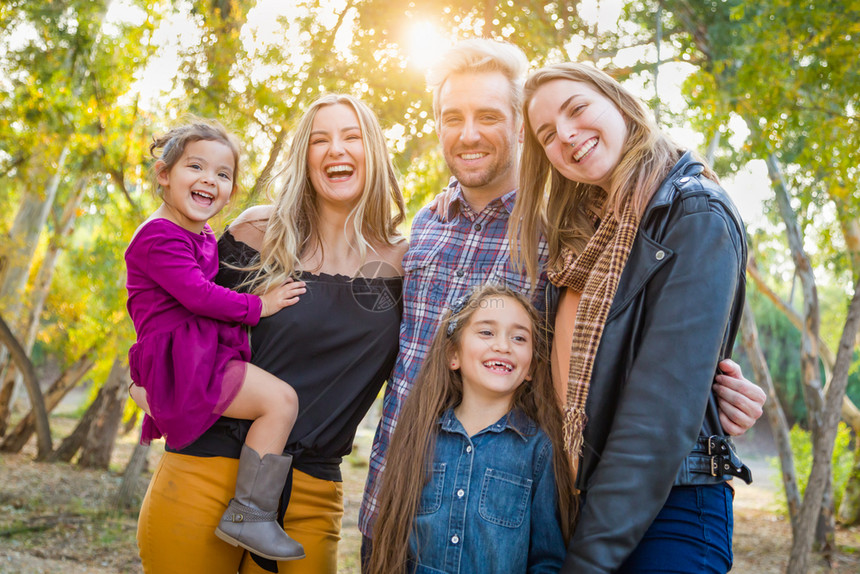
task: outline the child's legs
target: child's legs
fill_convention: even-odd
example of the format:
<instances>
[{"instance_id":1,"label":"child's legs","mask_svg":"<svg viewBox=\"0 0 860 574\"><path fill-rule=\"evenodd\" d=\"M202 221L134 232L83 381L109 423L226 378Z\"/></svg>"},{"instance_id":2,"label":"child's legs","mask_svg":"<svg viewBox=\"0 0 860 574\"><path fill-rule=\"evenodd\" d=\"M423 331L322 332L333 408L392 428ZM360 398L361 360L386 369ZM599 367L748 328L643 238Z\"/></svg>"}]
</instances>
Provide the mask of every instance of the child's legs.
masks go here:
<instances>
[{"instance_id":1,"label":"child's legs","mask_svg":"<svg viewBox=\"0 0 860 574\"><path fill-rule=\"evenodd\" d=\"M224 416L253 421L246 438L245 443L262 457L267 454L281 454L297 417L298 399L294 389L283 381L258 367L249 363L246 368L243 384L232 402L223 413Z\"/></svg>"},{"instance_id":2,"label":"child's legs","mask_svg":"<svg viewBox=\"0 0 860 574\"><path fill-rule=\"evenodd\" d=\"M637 547L618 571L619 574L669 573L682 574L725 574L732 566L732 541L733 519L731 490L723 483L712 485L674 487L670 493L669 498Z\"/></svg>"},{"instance_id":3,"label":"child's legs","mask_svg":"<svg viewBox=\"0 0 860 574\"><path fill-rule=\"evenodd\" d=\"M215 536L214 531L234 491L239 460L225 457L197 457L165 452L152 478L140 510L137 537L144 572L155 574L185 574L191 572L203 572L215 574L235 574L243 555L243 549L229 545Z\"/></svg>"},{"instance_id":4,"label":"child's legs","mask_svg":"<svg viewBox=\"0 0 860 574\"><path fill-rule=\"evenodd\" d=\"M343 490L342 483L316 478L294 469L290 500L284 519L284 528L289 535L304 547L306 558L299 560L278 563L279 574L337 574L338 544L340 537L343 508ZM265 570L261 570L247 553L239 570L240 574L263 574Z\"/></svg>"}]
</instances>

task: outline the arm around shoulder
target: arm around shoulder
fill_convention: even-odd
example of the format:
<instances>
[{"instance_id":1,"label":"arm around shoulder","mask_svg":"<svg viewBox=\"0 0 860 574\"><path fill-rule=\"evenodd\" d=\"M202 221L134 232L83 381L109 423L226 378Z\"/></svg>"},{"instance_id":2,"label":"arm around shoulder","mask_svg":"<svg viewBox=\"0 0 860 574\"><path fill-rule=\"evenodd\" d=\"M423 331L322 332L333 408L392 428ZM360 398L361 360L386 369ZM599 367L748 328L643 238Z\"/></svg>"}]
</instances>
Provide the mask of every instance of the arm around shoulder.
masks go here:
<instances>
[{"instance_id":1,"label":"arm around shoulder","mask_svg":"<svg viewBox=\"0 0 860 574\"><path fill-rule=\"evenodd\" d=\"M243 212L228 226L228 230L234 239L241 242L258 251L261 248L267 224L274 210L274 206L270 205L252 206Z\"/></svg>"}]
</instances>

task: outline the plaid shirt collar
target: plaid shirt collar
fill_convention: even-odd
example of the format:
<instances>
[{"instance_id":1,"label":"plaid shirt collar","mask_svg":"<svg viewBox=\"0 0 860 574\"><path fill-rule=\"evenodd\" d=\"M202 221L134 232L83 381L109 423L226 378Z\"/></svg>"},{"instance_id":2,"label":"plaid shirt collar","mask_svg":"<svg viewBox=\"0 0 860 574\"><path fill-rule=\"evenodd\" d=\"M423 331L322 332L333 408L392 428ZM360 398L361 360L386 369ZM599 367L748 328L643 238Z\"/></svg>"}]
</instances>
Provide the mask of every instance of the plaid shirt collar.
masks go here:
<instances>
[{"instance_id":1,"label":"plaid shirt collar","mask_svg":"<svg viewBox=\"0 0 860 574\"><path fill-rule=\"evenodd\" d=\"M453 195L451 200L448 205L447 216L448 221L453 220L456 216L461 214L473 222L479 216L465 198L462 189L458 181L454 180L449 185L449 189L453 189ZM510 215L514 208L516 196L516 190L513 190L500 197L492 200L484 209L494 209L498 214L498 210L503 209Z\"/></svg>"}]
</instances>

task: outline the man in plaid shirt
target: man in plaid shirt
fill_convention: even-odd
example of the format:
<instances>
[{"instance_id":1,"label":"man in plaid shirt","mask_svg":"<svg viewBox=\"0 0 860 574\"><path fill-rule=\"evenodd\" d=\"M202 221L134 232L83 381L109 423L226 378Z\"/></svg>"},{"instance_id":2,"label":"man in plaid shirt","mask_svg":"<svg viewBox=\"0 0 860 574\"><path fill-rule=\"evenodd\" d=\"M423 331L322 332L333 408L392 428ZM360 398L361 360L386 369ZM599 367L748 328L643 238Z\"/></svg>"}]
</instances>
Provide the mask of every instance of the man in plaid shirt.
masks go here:
<instances>
[{"instance_id":1,"label":"man in plaid shirt","mask_svg":"<svg viewBox=\"0 0 860 574\"><path fill-rule=\"evenodd\" d=\"M517 138L522 97L522 85L529 66L524 54L512 45L483 40L470 40L461 43L447 54L440 66L431 71L428 82L433 90L435 120L446 163L457 181L451 185L451 197L444 219L426 207L414 217L410 237L410 247L404 258L403 316L400 331L400 347L393 373L386 386L382 415L371 450L369 474L359 517L359 527L366 538L371 537L372 525L377 513L381 481L387 450L401 409L428 350L444 310L473 286L488 282L504 283L523 292L529 289L528 277L513 268L506 239L507 221L514 206L517 174ZM546 280L544 276L531 294L537 306L543 308Z\"/></svg>"},{"instance_id":2,"label":"man in plaid shirt","mask_svg":"<svg viewBox=\"0 0 860 574\"><path fill-rule=\"evenodd\" d=\"M403 316L400 329L400 347L393 373L386 386L382 415L371 451L369 472L359 517L359 528L364 536L362 546L362 570L370 552L373 523L376 518L386 454L401 409L428 350L443 312L473 286L488 282L502 283L529 295L539 311L545 308L546 277L542 275L536 287L532 290L524 271L519 273L511 263L506 239L507 223L515 201L517 181L518 137L521 124L522 88L529 64L521 50L509 44L486 40L466 40L453 47L427 77L433 92L434 117L445 160L456 181L451 184L447 214L438 214L425 206L415 217L411 228L410 247L404 258ZM760 415L765 396L752 382L735 380L745 395L732 391L736 396L730 398L743 433ZM546 261L546 245L542 243L540 249L541 261ZM742 377L739 369L729 375Z\"/></svg>"}]
</instances>

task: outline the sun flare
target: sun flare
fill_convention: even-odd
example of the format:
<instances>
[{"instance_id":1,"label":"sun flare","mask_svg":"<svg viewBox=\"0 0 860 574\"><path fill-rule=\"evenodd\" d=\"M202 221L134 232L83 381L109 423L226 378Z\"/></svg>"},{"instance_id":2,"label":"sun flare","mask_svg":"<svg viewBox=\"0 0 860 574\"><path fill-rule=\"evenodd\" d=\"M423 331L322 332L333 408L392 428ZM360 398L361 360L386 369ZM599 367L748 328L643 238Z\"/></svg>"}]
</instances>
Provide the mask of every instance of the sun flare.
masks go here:
<instances>
[{"instance_id":1,"label":"sun flare","mask_svg":"<svg viewBox=\"0 0 860 574\"><path fill-rule=\"evenodd\" d=\"M412 67L424 70L429 69L440 55L453 45L452 39L440 33L434 25L427 21L421 21L413 24L409 29L409 35L406 41L407 47L407 56L408 64Z\"/></svg>"}]
</instances>

